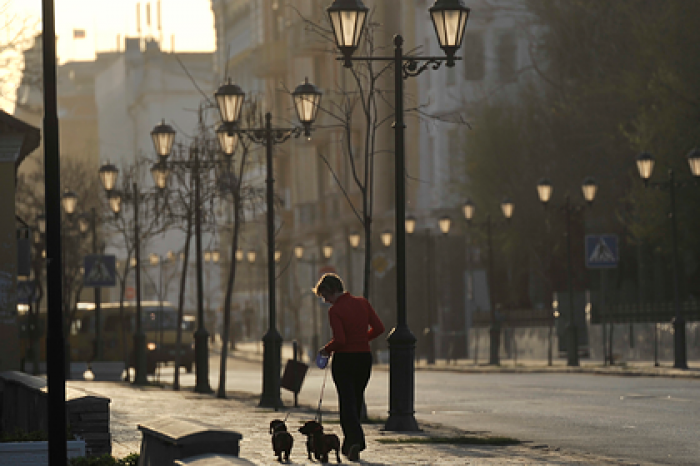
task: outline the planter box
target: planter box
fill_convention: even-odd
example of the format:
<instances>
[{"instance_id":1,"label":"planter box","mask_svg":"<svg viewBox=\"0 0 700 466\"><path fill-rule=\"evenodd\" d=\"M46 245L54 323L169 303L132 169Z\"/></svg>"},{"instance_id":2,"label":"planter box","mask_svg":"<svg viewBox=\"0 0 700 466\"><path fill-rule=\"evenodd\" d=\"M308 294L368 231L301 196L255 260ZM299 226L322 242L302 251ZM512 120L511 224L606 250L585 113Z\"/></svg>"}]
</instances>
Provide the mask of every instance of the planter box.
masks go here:
<instances>
[{"instance_id":1,"label":"planter box","mask_svg":"<svg viewBox=\"0 0 700 466\"><path fill-rule=\"evenodd\" d=\"M11 466L15 465L32 466L48 466L48 441L40 441L38 442L14 442L0 443L0 466ZM70 458L85 456L85 442L81 440L67 441L67 457Z\"/></svg>"},{"instance_id":2,"label":"planter box","mask_svg":"<svg viewBox=\"0 0 700 466\"><path fill-rule=\"evenodd\" d=\"M122 381L125 368L124 362L108 361L94 361L90 363L90 371L92 372L94 381Z\"/></svg>"}]
</instances>

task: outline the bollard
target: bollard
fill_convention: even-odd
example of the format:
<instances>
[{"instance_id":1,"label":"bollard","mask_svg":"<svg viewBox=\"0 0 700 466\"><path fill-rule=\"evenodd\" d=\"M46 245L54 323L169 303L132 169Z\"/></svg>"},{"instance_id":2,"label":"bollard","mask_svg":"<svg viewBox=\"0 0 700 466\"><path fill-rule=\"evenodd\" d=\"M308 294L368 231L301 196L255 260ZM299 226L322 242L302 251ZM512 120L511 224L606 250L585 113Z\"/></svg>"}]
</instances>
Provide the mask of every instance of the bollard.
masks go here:
<instances>
[{"instance_id":1,"label":"bollard","mask_svg":"<svg viewBox=\"0 0 700 466\"><path fill-rule=\"evenodd\" d=\"M295 362L298 361L298 344L296 340L293 340L293 359ZM295 391L293 395L294 397L294 407L298 407L298 393ZM296 373L295 371L294 378L294 380L295 386L297 382L296 377Z\"/></svg>"}]
</instances>

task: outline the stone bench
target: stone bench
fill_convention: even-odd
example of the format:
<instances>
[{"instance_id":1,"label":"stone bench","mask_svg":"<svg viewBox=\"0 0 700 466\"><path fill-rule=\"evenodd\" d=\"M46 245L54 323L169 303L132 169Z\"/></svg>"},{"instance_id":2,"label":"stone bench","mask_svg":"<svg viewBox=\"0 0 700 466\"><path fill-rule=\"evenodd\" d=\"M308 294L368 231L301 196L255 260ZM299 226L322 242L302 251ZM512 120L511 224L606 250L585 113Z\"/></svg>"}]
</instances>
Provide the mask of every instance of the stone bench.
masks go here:
<instances>
[{"instance_id":1,"label":"stone bench","mask_svg":"<svg viewBox=\"0 0 700 466\"><path fill-rule=\"evenodd\" d=\"M256 464L246 459L228 455L210 454L205 454L203 455L199 455L180 460L174 462L174 466L220 466L253 465Z\"/></svg>"},{"instance_id":2,"label":"stone bench","mask_svg":"<svg viewBox=\"0 0 700 466\"><path fill-rule=\"evenodd\" d=\"M142 441L138 466L171 466L176 461L181 461L198 455L213 454L238 457L240 449L239 443L242 438L241 434L233 431L220 429L184 420L168 417L163 417L137 426L142 433ZM222 463L226 464L246 464L244 463Z\"/></svg>"},{"instance_id":3,"label":"stone bench","mask_svg":"<svg viewBox=\"0 0 700 466\"><path fill-rule=\"evenodd\" d=\"M11 432L17 428L27 432L40 431L48 432L48 411L47 384L44 378L17 371L0 372L0 431ZM105 397L93 395L81 390L66 388L66 417L72 433L85 441L85 451L87 456L98 456L111 453L111 437L109 425L110 415L109 409L110 399Z\"/></svg>"}]
</instances>

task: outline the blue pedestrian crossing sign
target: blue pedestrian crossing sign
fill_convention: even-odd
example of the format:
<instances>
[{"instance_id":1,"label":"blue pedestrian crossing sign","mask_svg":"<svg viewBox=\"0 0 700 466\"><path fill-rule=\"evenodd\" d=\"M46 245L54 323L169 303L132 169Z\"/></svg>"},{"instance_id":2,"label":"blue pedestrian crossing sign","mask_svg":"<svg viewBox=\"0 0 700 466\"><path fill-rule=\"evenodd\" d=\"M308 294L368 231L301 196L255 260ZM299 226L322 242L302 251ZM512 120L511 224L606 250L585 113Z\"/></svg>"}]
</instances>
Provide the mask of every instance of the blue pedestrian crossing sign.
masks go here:
<instances>
[{"instance_id":1,"label":"blue pedestrian crossing sign","mask_svg":"<svg viewBox=\"0 0 700 466\"><path fill-rule=\"evenodd\" d=\"M112 287L116 286L116 259L114 255L86 255L84 259L84 287Z\"/></svg>"},{"instance_id":2,"label":"blue pedestrian crossing sign","mask_svg":"<svg viewBox=\"0 0 700 466\"><path fill-rule=\"evenodd\" d=\"M586 268L614 268L618 266L619 258L618 237L615 235L586 235L585 242Z\"/></svg>"}]
</instances>

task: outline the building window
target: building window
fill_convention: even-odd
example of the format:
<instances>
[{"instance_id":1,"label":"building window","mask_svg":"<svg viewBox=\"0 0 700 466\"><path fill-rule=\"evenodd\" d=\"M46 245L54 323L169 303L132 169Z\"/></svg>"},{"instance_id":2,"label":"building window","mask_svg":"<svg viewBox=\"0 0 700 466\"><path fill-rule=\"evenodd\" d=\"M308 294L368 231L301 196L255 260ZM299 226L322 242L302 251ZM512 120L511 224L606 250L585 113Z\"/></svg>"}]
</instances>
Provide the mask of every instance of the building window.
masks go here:
<instances>
[{"instance_id":1,"label":"building window","mask_svg":"<svg viewBox=\"0 0 700 466\"><path fill-rule=\"evenodd\" d=\"M514 35L510 33L505 33L500 36L499 40L497 53L499 62L499 77L501 82L508 83L515 82L517 79L517 45Z\"/></svg>"},{"instance_id":2,"label":"building window","mask_svg":"<svg viewBox=\"0 0 700 466\"><path fill-rule=\"evenodd\" d=\"M462 56L464 63L464 70L465 80L470 81L480 81L484 79L485 75L485 54L484 39L482 33L466 33L464 40L464 44Z\"/></svg>"}]
</instances>

